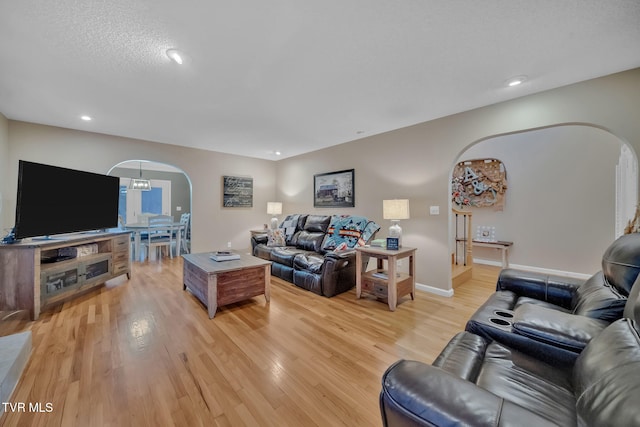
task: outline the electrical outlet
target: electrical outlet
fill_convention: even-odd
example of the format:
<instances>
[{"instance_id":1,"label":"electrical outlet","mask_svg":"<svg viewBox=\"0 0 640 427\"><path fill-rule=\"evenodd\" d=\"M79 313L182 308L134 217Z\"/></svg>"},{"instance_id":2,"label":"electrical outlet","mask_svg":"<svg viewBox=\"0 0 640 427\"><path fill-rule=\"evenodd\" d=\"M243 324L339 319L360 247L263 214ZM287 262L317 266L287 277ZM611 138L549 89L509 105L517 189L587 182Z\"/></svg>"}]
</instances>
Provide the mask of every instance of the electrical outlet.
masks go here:
<instances>
[{"instance_id":1,"label":"electrical outlet","mask_svg":"<svg viewBox=\"0 0 640 427\"><path fill-rule=\"evenodd\" d=\"M231 241L227 242L227 248L231 248L232 246L231 242L229 242Z\"/></svg>"}]
</instances>

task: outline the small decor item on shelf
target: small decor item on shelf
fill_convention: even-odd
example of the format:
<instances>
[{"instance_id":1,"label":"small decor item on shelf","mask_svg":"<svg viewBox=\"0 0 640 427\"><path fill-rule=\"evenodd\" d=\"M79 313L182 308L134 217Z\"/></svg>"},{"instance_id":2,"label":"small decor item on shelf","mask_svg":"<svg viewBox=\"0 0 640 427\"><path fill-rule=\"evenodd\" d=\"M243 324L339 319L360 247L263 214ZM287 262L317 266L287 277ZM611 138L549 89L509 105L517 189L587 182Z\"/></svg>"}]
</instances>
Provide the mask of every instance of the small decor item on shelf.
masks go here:
<instances>
[{"instance_id":1,"label":"small decor item on shelf","mask_svg":"<svg viewBox=\"0 0 640 427\"><path fill-rule=\"evenodd\" d=\"M210 258L215 261L221 261L236 260L240 259L240 255L230 251L216 251L211 253Z\"/></svg>"},{"instance_id":2,"label":"small decor item on shelf","mask_svg":"<svg viewBox=\"0 0 640 427\"><path fill-rule=\"evenodd\" d=\"M495 236L495 226L478 226L477 228L475 240L481 242L496 242L497 240Z\"/></svg>"},{"instance_id":3,"label":"small decor item on shelf","mask_svg":"<svg viewBox=\"0 0 640 427\"><path fill-rule=\"evenodd\" d=\"M398 250L399 248L399 238L389 237L386 240L386 249L391 250Z\"/></svg>"}]
</instances>

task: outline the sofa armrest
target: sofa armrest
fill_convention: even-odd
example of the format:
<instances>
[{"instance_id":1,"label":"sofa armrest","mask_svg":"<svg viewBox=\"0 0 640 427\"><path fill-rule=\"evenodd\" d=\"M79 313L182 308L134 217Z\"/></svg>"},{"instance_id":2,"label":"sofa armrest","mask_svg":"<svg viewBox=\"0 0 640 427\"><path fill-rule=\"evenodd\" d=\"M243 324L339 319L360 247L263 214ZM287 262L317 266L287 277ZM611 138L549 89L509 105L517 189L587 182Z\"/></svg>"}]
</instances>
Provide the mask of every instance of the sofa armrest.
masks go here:
<instances>
[{"instance_id":1,"label":"sofa armrest","mask_svg":"<svg viewBox=\"0 0 640 427\"><path fill-rule=\"evenodd\" d=\"M573 298L576 291L585 281L580 279L512 269L503 269L500 273L497 283L496 290L508 290L520 296L532 298L551 303L568 309L572 309Z\"/></svg>"},{"instance_id":2,"label":"sofa armrest","mask_svg":"<svg viewBox=\"0 0 640 427\"><path fill-rule=\"evenodd\" d=\"M384 426L422 425L427 426L459 425L478 426L495 426L552 425L550 422L520 406L508 401L468 381L446 372L439 368L415 361L400 360L386 370L383 376L380 398L380 407Z\"/></svg>"},{"instance_id":3,"label":"sofa armrest","mask_svg":"<svg viewBox=\"0 0 640 427\"><path fill-rule=\"evenodd\" d=\"M324 254L325 258L329 258L337 260L351 259L351 258L355 259L356 251L352 249L348 250L342 251L335 252L337 251L329 251Z\"/></svg>"},{"instance_id":4,"label":"sofa armrest","mask_svg":"<svg viewBox=\"0 0 640 427\"><path fill-rule=\"evenodd\" d=\"M268 240L268 235L265 231L265 233L255 234L251 236L251 246L252 250L254 249L257 244L267 244Z\"/></svg>"},{"instance_id":5,"label":"sofa armrest","mask_svg":"<svg viewBox=\"0 0 640 427\"><path fill-rule=\"evenodd\" d=\"M355 250L350 251L332 252L328 252L324 254L324 259L322 273L322 289L323 295L330 297L349 290L355 286L356 266L356 255Z\"/></svg>"},{"instance_id":6,"label":"sofa armrest","mask_svg":"<svg viewBox=\"0 0 640 427\"><path fill-rule=\"evenodd\" d=\"M591 339L598 335L610 323L606 321L568 313L532 304L521 304L514 312L513 323L512 327L515 332L536 341L545 343L577 353L581 352Z\"/></svg>"}]
</instances>

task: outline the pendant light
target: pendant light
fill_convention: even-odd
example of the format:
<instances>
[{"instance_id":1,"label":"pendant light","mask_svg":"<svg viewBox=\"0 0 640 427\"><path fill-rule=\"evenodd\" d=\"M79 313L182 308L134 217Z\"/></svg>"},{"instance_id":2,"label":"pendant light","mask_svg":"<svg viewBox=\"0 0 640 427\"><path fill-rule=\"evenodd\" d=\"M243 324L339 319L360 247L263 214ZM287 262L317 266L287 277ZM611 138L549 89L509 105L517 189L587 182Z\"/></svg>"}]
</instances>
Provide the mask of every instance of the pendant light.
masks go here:
<instances>
[{"instance_id":1,"label":"pendant light","mask_svg":"<svg viewBox=\"0 0 640 427\"><path fill-rule=\"evenodd\" d=\"M150 180L142 178L142 174L141 163L140 161L140 169L139 178L132 178L131 181L130 186L129 188L133 190L150 191L151 189L151 184Z\"/></svg>"}]
</instances>

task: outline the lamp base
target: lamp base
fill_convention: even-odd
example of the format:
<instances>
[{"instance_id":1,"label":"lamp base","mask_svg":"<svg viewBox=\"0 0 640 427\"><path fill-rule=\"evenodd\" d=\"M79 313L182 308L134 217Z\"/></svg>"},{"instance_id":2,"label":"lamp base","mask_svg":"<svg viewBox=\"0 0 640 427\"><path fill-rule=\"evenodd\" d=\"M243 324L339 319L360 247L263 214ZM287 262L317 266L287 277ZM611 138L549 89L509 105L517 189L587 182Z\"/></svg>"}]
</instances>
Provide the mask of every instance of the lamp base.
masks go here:
<instances>
[{"instance_id":1,"label":"lamp base","mask_svg":"<svg viewBox=\"0 0 640 427\"><path fill-rule=\"evenodd\" d=\"M271 220L271 229L274 230L278 228L278 219L277 217L273 217Z\"/></svg>"},{"instance_id":2,"label":"lamp base","mask_svg":"<svg viewBox=\"0 0 640 427\"><path fill-rule=\"evenodd\" d=\"M391 220L392 224L389 228L388 233L388 237L397 238L398 240L398 246L401 247L402 245L402 229L399 225L399 220Z\"/></svg>"}]
</instances>

